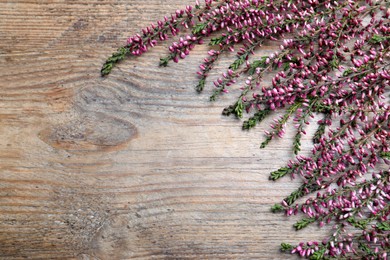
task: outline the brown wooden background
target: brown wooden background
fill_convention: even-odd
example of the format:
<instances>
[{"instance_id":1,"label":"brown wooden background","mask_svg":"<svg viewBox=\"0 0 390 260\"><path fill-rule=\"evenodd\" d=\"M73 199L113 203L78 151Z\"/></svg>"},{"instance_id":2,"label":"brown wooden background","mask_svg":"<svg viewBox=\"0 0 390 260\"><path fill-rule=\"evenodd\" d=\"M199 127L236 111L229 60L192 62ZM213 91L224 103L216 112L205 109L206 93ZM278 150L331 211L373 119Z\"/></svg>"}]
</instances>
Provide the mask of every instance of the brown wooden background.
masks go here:
<instances>
[{"instance_id":1,"label":"brown wooden background","mask_svg":"<svg viewBox=\"0 0 390 260\"><path fill-rule=\"evenodd\" d=\"M207 46L197 47L189 58L178 64L173 64L166 68L158 68L158 59L166 53L167 42L139 59L125 61L107 78L100 78L99 71L105 59L131 35L143 27L194 1L170 0L0 0L0 259L7 259L227 259L288 259L277 251L281 242L295 242L320 236L316 227L300 232L292 231L294 220L270 213L270 206L289 194L298 185L287 179L277 183L268 182L268 173L285 164L292 156L289 138L272 143L266 150L259 149L266 123L249 132L242 132L238 120L221 116L221 110L233 101L236 91L214 103L208 101L209 89L199 96L195 91L197 66L204 57ZM306 141L304 153L309 151L310 143ZM218 63L220 68L226 67L228 61ZM273 46L265 46L264 52L272 51Z\"/></svg>"}]
</instances>

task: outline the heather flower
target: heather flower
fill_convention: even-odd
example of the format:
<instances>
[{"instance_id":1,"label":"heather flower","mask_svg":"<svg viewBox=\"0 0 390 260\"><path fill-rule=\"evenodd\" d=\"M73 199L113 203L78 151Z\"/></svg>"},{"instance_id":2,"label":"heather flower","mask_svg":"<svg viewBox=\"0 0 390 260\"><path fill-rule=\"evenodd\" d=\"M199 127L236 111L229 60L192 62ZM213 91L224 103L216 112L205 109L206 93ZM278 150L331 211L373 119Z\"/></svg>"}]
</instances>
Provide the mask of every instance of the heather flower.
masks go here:
<instances>
[{"instance_id":1,"label":"heather flower","mask_svg":"<svg viewBox=\"0 0 390 260\"><path fill-rule=\"evenodd\" d=\"M302 218L293 226L299 230L315 223L322 227L330 224L332 232L322 241L302 242L295 246L285 243L281 247L282 251L313 259L387 259L390 251L390 173L390 108L388 100L390 85L389 61L390 37L389 4L387 0L344 1L338 0L226 0L220 1L206 0L203 5L196 1L194 8L189 6L176 12L128 39L127 43L108 59L101 70L103 76L108 74L116 63L128 57L141 55L160 42L172 37L176 38L168 48L169 54L160 60L160 66L167 66L171 60L177 62L190 54L195 45L209 42L210 48L197 73L200 81L195 89L200 93L211 84L213 101L233 88L237 78L246 77L240 94L232 105L223 110L224 115L234 115L239 118L247 117L243 123L243 130L253 128L276 110L285 111L282 116L275 118L260 147L264 148L275 138L283 138L287 123L293 123L296 131L292 146L296 157L285 166L272 172L269 178L274 181L285 176L301 180L301 186L272 208L274 212L284 212L287 216L301 214ZM317 123L317 130L314 135L311 156L300 156L302 136L306 134L306 128L317 114L323 116ZM227 52L235 52L236 58L217 80L208 84L208 76L214 65ZM275 41L279 49L268 56L258 57L255 52L267 41ZM273 78L267 86L263 81L266 74Z\"/></svg>"}]
</instances>

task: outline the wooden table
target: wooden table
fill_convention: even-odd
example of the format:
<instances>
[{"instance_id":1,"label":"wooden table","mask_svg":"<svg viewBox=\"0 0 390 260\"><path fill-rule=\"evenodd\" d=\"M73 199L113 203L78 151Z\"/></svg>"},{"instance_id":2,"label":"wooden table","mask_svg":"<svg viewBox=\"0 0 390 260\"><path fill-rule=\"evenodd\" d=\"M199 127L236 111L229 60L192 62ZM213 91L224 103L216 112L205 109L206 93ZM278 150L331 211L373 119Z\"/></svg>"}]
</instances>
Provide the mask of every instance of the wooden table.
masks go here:
<instances>
[{"instance_id":1,"label":"wooden table","mask_svg":"<svg viewBox=\"0 0 390 260\"><path fill-rule=\"evenodd\" d=\"M98 72L105 59L131 35L165 15L194 1L185 0L90 0L0 0L0 259L278 259L289 259L277 251L281 242L296 242L322 237L315 227L299 232L293 231L292 224L296 221L270 212L270 206L287 196L299 184L288 179L272 184L268 179L268 173L284 165L291 157L291 128L286 139L274 141L267 149L259 150L267 122L248 132L241 131L239 120L221 116L222 109L232 103L238 92L233 90L231 94L222 96L217 102L209 102L208 97L212 90L210 81L206 93L198 95L195 91L197 66L205 56L206 45L200 46L183 62L162 69L157 66L159 58L166 54L167 42L142 57L122 62L109 77L101 78ZM211 76L216 77L229 62L228 58L218 64L219 71ZM312 145L306 140L303 153L307 153ZM276 47L265 46L263 51L268 53Z\"/></svg>"}]
</instances>

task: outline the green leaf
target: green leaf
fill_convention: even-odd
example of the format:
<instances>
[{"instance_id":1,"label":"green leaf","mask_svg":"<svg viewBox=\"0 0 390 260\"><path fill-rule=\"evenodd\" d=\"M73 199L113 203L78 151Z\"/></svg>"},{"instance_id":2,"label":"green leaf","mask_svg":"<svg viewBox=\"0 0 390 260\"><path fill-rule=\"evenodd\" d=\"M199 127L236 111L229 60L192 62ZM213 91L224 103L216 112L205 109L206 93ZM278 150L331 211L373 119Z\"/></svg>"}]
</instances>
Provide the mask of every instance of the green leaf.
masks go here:
<instances>
[{"instance_id":1,"label":"green leaf","mask_svg":"<svg viewBox=\"0 0 390 260\"><path fill-rule=\"evenodd\" d=\"M241 97L237 102L235 107L234 112L236 116L236 117L241 118L242 118L243 114L244 105L243 105Z\"/></svg>"},{"instance_id":2,"label":"green leaf","mask_svg":"<svg viewBox=\"0 0 390 260\"><path fill-rule=\"evenodd\" d=\"M317 179L315 178L313 179L311 179L311 183L305 183L301 185L298 189L293 192L287 197L284 199L288 205L289 205L293 204L296 200L302 197L307 194L317 191L321 189L321 185L319 185L316 183Z\"/></svg>"},{"instance_id":3,"label":"green leaf","mask_svg":"<svg viewBox=\"0 0 390 260\"><path fill-rule=\"evenodd\" d=\"M236 70L245 62L245 56L241 56L233 62L229 67L229 69L231 69L235 71Z\"/></svg>"},{"instance_id":4,"label":"green leaf","mask_svg":"<svg viewBox=\"0 0 390 260\"><path fill-rule=\"evenodd\" d=\"M110 63L105 63L102 68L101 71L101 75L103 76L108 75L111 71L113 67L113 65L110 61Z\"/></svg>"},{"instance_id":5,"label":"green leaf","mask_svg":"<svg viewBox=\"0 0 390 260\"><path fill-rule=\"evenodd\" d=\"M124 47L120 47L115 53L113 53L111 57L107 59L107 60L104 64L101 70L101 75L103 76L108 75L111 71L115 64L124 59L129 52L129 49Z\"/></svg>"},{"instance_id":6,"label":"green leaf","mask_svg":"<svg viewBox=\"0 0 390 260\"><path fill-rule=\"evenodd\" d=\"M344 71L342 75L345 77L353 73L353 70L352 69L348 69Z\"/></svg>"},{"instance_id":7,"label":"green leaf","mask_svg":"<svg viewBox=\"0 0 390 260\"><path fill-rule=\"evenodd\" d=\"M280 250L283 252L291 252L293 250L293 246L287 243L282 243L281 246Z\"/></svg>"},{"instance_id":8,"label":"green leaf","mask_svg":"<svg viewBox=\"0 0 390 260\"><path fill-rule=\"evenodd\" d=\"M314 218L304 218L300 220L293 225L296 230L300 230L306 227L310 224L316 221L317 220L313 217Z\"/></svg>"},{"instance_id":9,"label":"green leaf","mask_svg":"<svg viewBox=\"0 0 390 260\"><path fill-rule=\"evenodd\" d=\"M267 109L263 110L260 110L257 112L250 118L246 121L243 122L243 126L241 127L245 130L248 130L253 127L257 125L256 124L261 122L262 121L270 114L271 110Z\"/></svg>"},{"instance_id":10,"label":"green leaf","mask_svg":"<svg viewBox=\"0 0 390 260\"><path fill-rule=\"evenodd\" d=\"M310 260L320 260L324 259L324 257L326 250L327 249L323 248L319 250L313 253L313 254L310 258Z\"/></svg>"},{"instance_id":11,"label":"green leaf","mask_svg":"<svg viewBox=\"0 0 390 260\"><path fill-rule=\"evenodd\" d=\"M289 69L290 69L290 63L287 62L283 64L283 70L286 71Z\"/></svg>"},{"instance_id":12,"label":"green leaf","mask_svg":"<svg viewBox=\"0 0 390 260\"><path fill-rule=\"evenodd\" d=\"M370 43L374 44L378 44L389 39L390 39L390 36L383 36L376 34L374 34L369 41Z\"/></svg>"},{"instance_id":13,"label":"green leaf","mask_svg":"<svg viewBox=\"0 0 390 260\"><path fill-rule=\"evenodd\" d=\"M228 107L223 110L222 114L226 116L230 116L228 115L233 114L238 118L242 118L243 114L244 106L242 102L242 98L240 97L235 104Z\"/></svg>"},{"instance_id":14,"label":"green leaf","mask_svg":"<svg viewBox=\"0 0 390 260\"><path fill-rule=\"evenodd\" d=\"M315 143L319 143L319 142L321 138L324 134L326 129L326 124L324 123L320 123L318 126L318 127L313 137L313 142Z\"/></svg>"},{"instance_id":15,"label":"green leaf","mask_svg":"<svg viewBox=\"0 0 390 260\"><path fill-rule=\"evenodd\" d=\"M206 78L204 77L202 77L199 81L196 87L196 91L199 93L203 91L205 84Z\"/></svg>"},{"instance_id":16,"label":"green leaf","mask_svg":"<svg viewBox=\"0 0 390 260\"><path fill-rule=\"evenodd\" d=\"M329 63L332 69L335 69L339 67L339 61L336 55L334 55L332 59Z\"/></svg>"},{"instance_id":17,"label":"green leaf","mask_svg":"<svg viewBox=\"0 0 390 260\"><path fill-rule=\"evenodd\" d=\"M279 169L270 173L270 175L269 179L275 181L281 178L290 173L291 173L292 169L288 167L283 167Z\"/></svg>"},{"instance_id":18,"label":"green leaf","mask_svg":"<svg viewBox=\"0 0 390 260\"><path fill-rule=\"evenodd\" d=\"M160 58L159 66L166 67L168 65L169 59L168 57L164 58Z\"/></svg>"},{"instance_id":19,"label":"green leaf","mask_svg":"<svg viewBox=\"0 0 390 260\"><path fill-rule=\"evenodd\" d=\"M234 111L235 107L234 109L234 105L231 105L227 107L223 109L223 110L222 114L226 116L227 116L231 115Z\"/></svg>"},{"instance_id":20,"label":"green leaf","mask_svg":"<svg viewBox=\"0 0 390 260\"><path fill-rule=\"evenodd\" d=\"M177 55L174 53L172 53L167 56L163 58L160 58L159 66L164 67L166 67L168 65L169 61L170 61Z\"/></svg>"},{"instance_id":21,"label":"green leaf","mask_svg":"<svg viewBox=\"0 0 390 260\"><path fill-rule=\"evenodd\" d=\"M271 211L274 213L276 213L284 211L284 207L280 204L275 204L271 207Z\"/></svg>"},{"instance_id":22,"label":"green leaf","mask_svg":"<svg viewBox=\"0 0 390 260\"><path fill-rule=\"evenodd\" d=\"M222 37L212 38L210 41L209 45L213 46L214 45L218 45L224 42L227 38L227 36L220 36Z\"/></svg>"},{"instance_id":23,"label":"green leaf","mask_svg":"<svg viewBox=\"0 0 390 260\"><path fill-rule=\"evenodd\" d=\"M358 248L369 255L376 255L365 243L361 242L359 242Z\"/></svg>"},{"instance_id":24,"label":"green leaf","mask_svg":"<svg viewBox=\"0 0 390 260\"><path fill-rule=\"evenodd\" d=\"M258 120L257 120L255 116L254 116L243 122L243 124L242 128L245 130L247 130L254 127L255 126L256 126Z\"/></svg>"},{"instance_id":25,"label":"green leaf","mask_svg":"<svg viewBox=\"0 0 390 260\"><path fill-rule=\"evenodd\" d=\"M263 149L266 147L273 138L273 135L267 135L266 139L261 143L260 148Z\"/></svg>"},{"instance_id":26,"label":"green leaf","mask_svg":"<svg viewBox=\"0 0 390 260\"><path fill-rule=\"evenodd\" d=\"M351 224L353 227L358 228L363 230L366 229L367 225L369 224L369 220L361 220L357 221L354 217L349 217L347 220L347 222Z\"/></svg>"},{"instance_id":27,"label":"green leaf","mask_svg":"<svg viewBox=\"0 0 390 260\"><path fill-rule=\"evenodd\" d=\"M382 152L380 153L380 157L381 157L385 159L390 159L390 152Z\"/></svg>"},{"instance_id":28,"label":"green leaf","mask_svg":"<svg viewBox=\"0 0 390 260\"><path fill-rule=\"evenodd\" d=\"M376 228L382 231L390 231L390 222L383 222L376 224Z\"/></svg>"},{"instance_id":29,"label":"green leaf","mask_svg":"<svg viewBox=\"0 0 390 260\"><path fill-rule=\"evenodd\" d=\"M193 30L192 29L192 34L196 35L197 34L201 32L207 27L208 23L206 22L207 23L202 23L196 24Z\"/></svg>"},{"instance_id":30,"label":"green leaf","mask_svg":"<svg viewBox=\"0 0 390 260\"><path fill-rule=\"evenodd\" d=\"M289 196L285 198L285 200L288 205L292 205L296 200L304 195L302 186L297 190L292 192Z\"/></svg>"},{"instance_id":31,"label":"green leaf","mask_svg":"<svg viewBox=\"0 0 390 260\"><path fill-rule=\"evenodd\" d=\"M263 56L261 59L253 61L250 65L250 67L248 71L249 76L250 75L253 75L256 71L257 68L265 68L266 66L266 60L268 56Z\"/></svg>"},{"instance_id":32,"label":"green leaf","mask_svg":"<svg viewBox=\"0 0 390 260\"><path fill-rule=\"evenodd\" d=\"M297 134L295 136L293 143L293 151L296 156L298 153L301 149L300 150L301 145L301 141L300 141L302 136L301 132L297 132Z\"/></svg>"}]
</instances>

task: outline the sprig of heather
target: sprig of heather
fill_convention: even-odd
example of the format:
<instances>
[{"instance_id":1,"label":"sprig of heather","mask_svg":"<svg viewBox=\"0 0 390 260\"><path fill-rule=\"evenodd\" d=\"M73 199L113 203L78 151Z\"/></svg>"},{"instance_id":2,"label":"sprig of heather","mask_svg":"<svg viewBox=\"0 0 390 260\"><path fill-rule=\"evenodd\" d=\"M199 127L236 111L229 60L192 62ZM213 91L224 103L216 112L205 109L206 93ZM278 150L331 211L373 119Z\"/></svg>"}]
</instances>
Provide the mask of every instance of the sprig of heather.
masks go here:
<instances>
[{"instance_id":1,"label":"sprig of heather","mask_svg":"<svg viewBox=\"0 0 390 260\"><path fill-rule=\"evenodd\" d=\"M214 4L215 0L206 0L204 8L201 8L199 3L197 2L195 6L195 12L193 6L186 6L186 8L181 10L176 10L176 12L169 17L165 16L163 20L157 21L157 24L152 24L144 29L139 33L127 39L127 44L124 46L119 48L104 64L101 70L101 75L104 76L108 75L116 64L122 60L130 56L140 56L156 45L160 42L165 41L171 36L175 37L179 34L181 30L196 27L194 18L197 18L201 20L203 15L207 14ZM201 44L203 40L199 39L195 43L195 39L192 37L189 39L183 40L178 44L174 44L171 47L171 52L176 52L175 55L170 55L168 60L161 58L160 65L165 66L169 59L177 60L177 55L182 56L188 54L188 51L193 48L193 43ZM183 51L179 52L175 51L178 46L185 47ZM192 44L187 44L189 40Z\"/></svg>"},{"instance_id":2,"label":"sprig of heather","mask_svg":"<svg viewBox=\"0 0 390 260\"><path fill-rule=\"evenodd\" d=\"M170 36L179 38L168 47L169 54L160 60L161 66L184 59L196 45L209 41L210 49L198 71L199 81L195 89L200 93L209 85L207 80L217 61L227 52L235 52L236 58L214 83L210 101L232 90L238 78L247 77L239 95L232 104L223 110L223 114L245 119L242 127L246 130L251 129L275 111L283 111L282 115L275 119L260 148L264 148L274 139L283 137L287 124L291 122L297 128L293 141L293 152L296 156L283 167L270 173L270 180L276 181L286 176L301 179L301 185L281 202L272 207L272 212L284 212L288 216L301 213L302 218L293 225L297 231L315 223L321 227L329 224L331 232L323 241L302 242L297 245L282 243L281 250L311 259L387 259L390 251L390 107L389 103L390 81L390 0L343 1L339 0L206 0L203 6L197 1L194 8L188 6L129 39L127 45L121 48L106 61L101 72L103 76L108 74L116 63L130 56L138 56ZM306 126L311 124L316 115L322 115L313 138L312 155L304 156L300 154L302 136L306 134ZM256 51L269 41L280 44L280 49L267 56L257 57ZM266 74L271 79L269 84L264 83Z\"/></svg>"}]
</instances>

